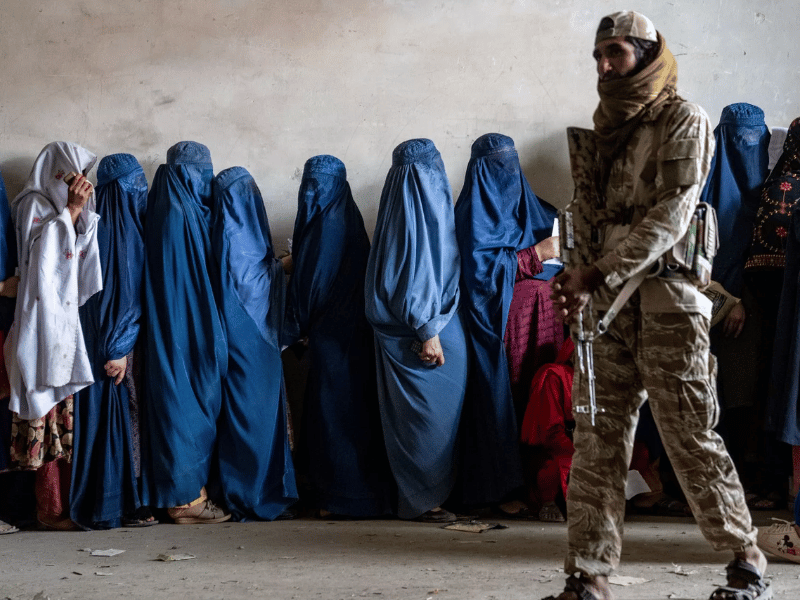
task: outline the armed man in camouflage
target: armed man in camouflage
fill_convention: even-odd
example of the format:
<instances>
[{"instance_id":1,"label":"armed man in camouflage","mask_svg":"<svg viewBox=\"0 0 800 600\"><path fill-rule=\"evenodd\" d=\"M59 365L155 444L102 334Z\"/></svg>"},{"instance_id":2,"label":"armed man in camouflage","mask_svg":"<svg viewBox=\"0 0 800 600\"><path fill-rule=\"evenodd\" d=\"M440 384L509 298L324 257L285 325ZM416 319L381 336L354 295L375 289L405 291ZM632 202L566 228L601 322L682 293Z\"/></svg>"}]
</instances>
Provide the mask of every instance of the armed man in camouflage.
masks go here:
<instances>
[{"instance_id":1,"label":"armed man in camouflage","mask_svg":"<svg viewBox=\"0 0 800 600\"><path fill-rule=\"evenodd\" d=\"M570 575L559 600L612 599L608 578L620 561L626 481L640 405L648 398L667 452L702 532L716 550L731 549L735 558L727 567L728 583L712 593L711 600L765 600L772 597L772 589L762 577L768 562L755 545L756 535L737 474L720 437L712 429L718 421L714 360L709 351L709 324L711 304L686 272L668 270L645 279L608 327L608 332L594 339L594 365L597 414L588 414L589 393L585 374L578 376L573 400L576 411L575 447L568 498L569 548L564 570ZM710 167L715 142L707 115L701 108L680 98L676 93L677 63L649 18L634 12L618 12L602 19L596 35L594 57L598 66L600 103L593 117L596 170L595 200L579 197L570 205L577 240L584 240L583 263L574 265L554 280L552 297L567 322L574 323L581 312L586 326L599 322L625 281L644 271L657 271L656 262L686 234Z\"/></svg>"}]
</instances>

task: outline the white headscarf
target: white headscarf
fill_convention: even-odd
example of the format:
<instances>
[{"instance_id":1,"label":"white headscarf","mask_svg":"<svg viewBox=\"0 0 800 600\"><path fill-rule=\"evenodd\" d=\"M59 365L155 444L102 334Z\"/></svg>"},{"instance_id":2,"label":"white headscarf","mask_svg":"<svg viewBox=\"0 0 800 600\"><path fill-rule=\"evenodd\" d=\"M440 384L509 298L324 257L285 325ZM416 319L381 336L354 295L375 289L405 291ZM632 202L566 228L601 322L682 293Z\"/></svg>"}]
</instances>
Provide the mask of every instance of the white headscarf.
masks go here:
<instances>
[{"instance_id":1,"label":"white headscarf","mask_svg":"<svg viewBox=\"0 0 800 600\"><path fill-rule=\"evenodd\" d=\"M13 326L5 346L5 359L11 385L10 409L24 419L40 418L67 396L94 383L78 314L78 307L103 287L96 232L99 217L93 210L93 201L85 207L74 227L67 206L67 187L62 178L71 171L85 173L95 164L96 156L84 148L68 142L53 142L45 147L37 158L24 189L11 204L18 249L20 282Z\"/></svg>"}]
</instances>

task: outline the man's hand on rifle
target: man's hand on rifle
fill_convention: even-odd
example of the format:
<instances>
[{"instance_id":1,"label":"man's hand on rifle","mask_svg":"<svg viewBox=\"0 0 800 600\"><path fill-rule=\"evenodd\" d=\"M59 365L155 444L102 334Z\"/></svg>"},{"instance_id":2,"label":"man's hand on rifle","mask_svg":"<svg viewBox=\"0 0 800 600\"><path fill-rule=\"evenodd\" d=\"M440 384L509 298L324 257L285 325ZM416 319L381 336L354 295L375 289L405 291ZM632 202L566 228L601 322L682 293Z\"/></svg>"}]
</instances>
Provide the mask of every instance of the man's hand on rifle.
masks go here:
<instances>
[{"instance_id":1,"label":"man's hand on rifle","mask_svg":"<svg viewBox=\"0 0 800 600\"><path fill-rule=\"evenodd\" d=\"M593 266L581 266L567 269L551 281L551 288L553 292L551 296L555 306L562 318L567 323L572 322L588 303L592 294L604 281L603 275L598 268Z\"/></svg>"}]
</instances>

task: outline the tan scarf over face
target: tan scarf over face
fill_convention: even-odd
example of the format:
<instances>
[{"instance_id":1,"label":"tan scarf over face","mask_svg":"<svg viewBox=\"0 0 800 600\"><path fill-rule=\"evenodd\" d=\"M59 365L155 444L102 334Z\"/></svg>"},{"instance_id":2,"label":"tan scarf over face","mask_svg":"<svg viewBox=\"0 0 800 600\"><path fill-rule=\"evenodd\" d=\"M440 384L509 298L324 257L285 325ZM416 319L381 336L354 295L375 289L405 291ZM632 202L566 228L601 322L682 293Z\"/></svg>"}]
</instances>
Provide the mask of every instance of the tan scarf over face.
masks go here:
<instances>
[{"instance_id":1,"label":"tan scarf over face","mask_svg":"<svg viewBox=\"0 0 800 600\"><path fill-rule=\"evenodd\" d=\"M597 83L600 102L594 114L594 120L598 149L601 155L607 162L613 160L625 145L636 128L645 117L655 118L667 101L677 97L677 64L675 58L666 46L664 39L659 32L658 37L658 54L652 62L636 75Z\"/></svg>"}]
</instances>

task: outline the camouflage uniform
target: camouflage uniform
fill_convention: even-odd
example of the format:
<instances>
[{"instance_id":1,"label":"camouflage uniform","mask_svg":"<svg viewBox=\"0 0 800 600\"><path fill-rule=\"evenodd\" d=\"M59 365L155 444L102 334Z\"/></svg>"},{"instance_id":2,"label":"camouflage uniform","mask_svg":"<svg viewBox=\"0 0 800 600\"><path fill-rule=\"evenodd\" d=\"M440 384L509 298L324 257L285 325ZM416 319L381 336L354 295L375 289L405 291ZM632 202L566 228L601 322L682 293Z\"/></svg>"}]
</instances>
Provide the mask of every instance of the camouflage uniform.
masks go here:
<instances>
[{"instance_id":1,"label":"camouflage uniform","mask_svg":"<svg viewBox=\"0 0 800 600\"><path fill-rule=\"evenodd\" d=\"M586 413L576 413L575 447L568 498L569 548L565 572L607 576L619 563L624 512L624 492L640 405L648 398L669 457L701 529L714 548L739 551L753 544L756 536L735 469L719 436L712 430L718 419L714 360L709 351L710 301L685 276L647 278L603 335L594 340L594 364L597 405L603 409L592 426ZM617 295L620 284L652 263L680 239L688 227L710 167L714 141L707 115L696 105L678 99L667 104L655 119L645 117L632 135L625 150L611 164L603 202L593 207L579 201L572 206L578 244L584 240L583 261L597 266L606 282L593 296L594 323ZM573 394L575 406L589 404L585 380L576 372Z\"/></svg>"}]
</instances>

